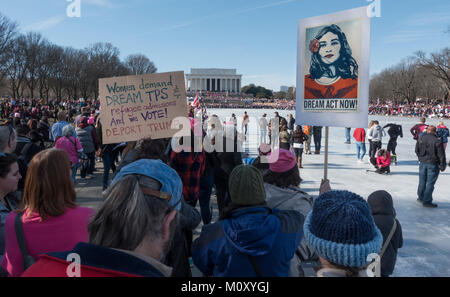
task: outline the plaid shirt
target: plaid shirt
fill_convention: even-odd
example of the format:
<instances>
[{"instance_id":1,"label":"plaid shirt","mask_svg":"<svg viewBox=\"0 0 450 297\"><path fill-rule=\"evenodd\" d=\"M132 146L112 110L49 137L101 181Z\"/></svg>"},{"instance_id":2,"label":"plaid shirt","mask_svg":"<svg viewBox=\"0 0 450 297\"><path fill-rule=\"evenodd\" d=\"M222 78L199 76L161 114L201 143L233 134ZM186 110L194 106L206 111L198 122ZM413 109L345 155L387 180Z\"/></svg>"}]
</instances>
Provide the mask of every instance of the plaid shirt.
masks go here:
<instances>
[{"instance_id":1,"label":"plaid shirt","mask_svg":"<svg viewBox=\"0 0 450 297\"><path fill-rule=\"evenodd\" d=\"M185 201L195 203L198 199L199 195L200 183L200 176L204 173L205 167L205 152L203 151L200 153L196 153L182 152L178 153L172 152L170 157L169 166L176 170L182 181L183 185L183 194Z\"/></svg>"}]
</instances>

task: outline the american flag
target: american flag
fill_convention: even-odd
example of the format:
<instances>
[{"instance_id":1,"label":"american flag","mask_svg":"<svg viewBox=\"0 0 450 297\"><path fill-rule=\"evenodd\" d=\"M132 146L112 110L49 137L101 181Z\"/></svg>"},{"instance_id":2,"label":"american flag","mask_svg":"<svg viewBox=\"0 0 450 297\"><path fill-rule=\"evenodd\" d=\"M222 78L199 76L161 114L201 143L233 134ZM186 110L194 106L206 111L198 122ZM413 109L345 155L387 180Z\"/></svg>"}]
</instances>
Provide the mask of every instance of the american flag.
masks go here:
<instances>
[{"instance_id":1,"label":"american flag","mask_svg":"<svg viewBox=\"0 0 450 297\"><path fill-rule=\"evenodd\" d=\"M195 95L194 101L192 105L196 107L200 106L199 105L199 101L198 94L196 94L196 97Z\"/></svg>"}]
</instances>

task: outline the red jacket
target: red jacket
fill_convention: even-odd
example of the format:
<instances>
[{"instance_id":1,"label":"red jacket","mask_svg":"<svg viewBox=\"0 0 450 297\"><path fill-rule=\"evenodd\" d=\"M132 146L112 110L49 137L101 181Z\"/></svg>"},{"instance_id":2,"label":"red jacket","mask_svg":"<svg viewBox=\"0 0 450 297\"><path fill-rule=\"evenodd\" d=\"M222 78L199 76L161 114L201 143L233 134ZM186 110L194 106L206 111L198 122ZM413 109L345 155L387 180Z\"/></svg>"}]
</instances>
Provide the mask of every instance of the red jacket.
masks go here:
<instances>
[{"instance_id":1,"label":"red jacket","mask_svg":"<svg viewBox=\"0 0 450 297\"><path fill-rule=\"evenodd\" d=\"M356 128L354 131L353 136L357 142L365 142L365 139L366 133L364 128Z\"/></svg>"},{"instance_id":2,"label":"red jacket","mask_svg":"<svg viewBox=\"0 0 450 297\"><path fill-rule=\"evenodd\" d=\"M377 153L377 164L379 168L387 167L390 166L391 161L391 157L389 152L387 152L386 155L386 159L383 158L383 156L379 157Z\"/></svg>"},{"instance_id":3,"label":"red jacket","mask_svg":"<svg viewBox=\"0 0 450 297\"><path fill-rule=\"evenodd\" d=\"M420 133L421 133L426 129L427 125L422 123L418 123L420 124L417 124L410 129L411 134L413 135L413 139L416 140L419 138Z\"/></svg>"},{"instance_id":4,"label":"red jacket","mask_svg":"<svg viewBox=\"0 0 450 297\"><path fill-rule=\"evenodd\" d=\"M80 277L164 277L164 275L155 267L149 263L125 252L109 248L86 243L78 243L73 250L65 252L58 252L46 254L41 254L39 260L27 269L21 276L24 277L69 277L68 273L73 272L75 264L67 261L69 255L73 253L79 255L81 261L80 272ZM74 266L69 267L72 263Z\"/></svg>"}]
</instances>

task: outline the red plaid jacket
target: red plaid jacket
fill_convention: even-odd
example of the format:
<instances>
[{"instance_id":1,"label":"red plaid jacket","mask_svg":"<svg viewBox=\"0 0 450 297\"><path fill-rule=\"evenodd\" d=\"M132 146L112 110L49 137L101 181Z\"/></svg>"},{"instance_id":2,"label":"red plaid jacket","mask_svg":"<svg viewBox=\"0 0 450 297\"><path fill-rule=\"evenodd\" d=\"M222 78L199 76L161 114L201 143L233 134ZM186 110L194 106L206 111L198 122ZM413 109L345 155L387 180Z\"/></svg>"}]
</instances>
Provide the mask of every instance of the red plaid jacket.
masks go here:
<instances>
[{"instance_id":1,"label":"red plaid jacket","mask_svg":"<svg viewBox=\"0 0 450 297\"><path fill-rule=\"evenodd\" d=\"M205 153L203 150L201 153L183 152L178 153L174 152L171 153L169 164L174 170L176 170L182 181L183 185L183 194L185 201L189 202L194 203L198 200L199 195L200 183L200 176L204 173L205 167Z\"/></svg>"}]
</instances>

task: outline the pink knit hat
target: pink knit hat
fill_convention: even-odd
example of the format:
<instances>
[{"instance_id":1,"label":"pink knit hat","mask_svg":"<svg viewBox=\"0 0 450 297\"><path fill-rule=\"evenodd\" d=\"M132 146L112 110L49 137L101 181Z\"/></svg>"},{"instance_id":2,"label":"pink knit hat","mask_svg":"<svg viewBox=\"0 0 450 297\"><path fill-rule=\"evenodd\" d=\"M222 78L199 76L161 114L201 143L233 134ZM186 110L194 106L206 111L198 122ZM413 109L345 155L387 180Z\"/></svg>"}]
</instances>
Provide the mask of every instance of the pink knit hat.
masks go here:
<instances>
[{"instance_id":1,"label":"pink knit hat","mask_svg":"<svg viewBox=\"0 0 450 297\"><path fill-rule=\"evenodd\" d=\"M269 159L272 154L276 156L278 153L278 158L274 163L270 163L269 167L270 171L280 173L288 171L297 166L297 163L294 154L288 150L282 149L277 149L275 150L269 154Z\"/></svg>"}]
</instances>

